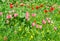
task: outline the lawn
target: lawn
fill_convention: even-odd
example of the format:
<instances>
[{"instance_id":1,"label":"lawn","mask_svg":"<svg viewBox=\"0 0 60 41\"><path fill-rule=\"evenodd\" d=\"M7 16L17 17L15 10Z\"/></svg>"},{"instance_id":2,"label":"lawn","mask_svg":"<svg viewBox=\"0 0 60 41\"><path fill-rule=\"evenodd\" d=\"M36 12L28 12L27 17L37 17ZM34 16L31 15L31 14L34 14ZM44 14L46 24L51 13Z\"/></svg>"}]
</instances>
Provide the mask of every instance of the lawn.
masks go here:
<instances>
[{"instance_id":1,"label":"lawn","mask_svg":"<svg viewBox=\"0 0 60 41\"><path fill-rule=\"evenodd\" d=\"M60 41L60 0L0 0L0 41Z\"/></svg>"}]
</instances>

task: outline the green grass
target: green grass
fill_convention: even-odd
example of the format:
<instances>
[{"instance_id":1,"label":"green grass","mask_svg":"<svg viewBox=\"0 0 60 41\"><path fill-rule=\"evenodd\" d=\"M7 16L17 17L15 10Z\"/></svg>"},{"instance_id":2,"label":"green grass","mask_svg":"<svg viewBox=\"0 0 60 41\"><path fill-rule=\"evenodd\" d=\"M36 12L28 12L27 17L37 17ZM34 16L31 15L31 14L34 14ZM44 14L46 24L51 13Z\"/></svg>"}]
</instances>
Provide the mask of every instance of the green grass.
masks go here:
<instances>
[{"instance_id":1,"label":"green grass","mask_svg":"<svg viewBox=\"0 0 60 41\"><path fill-rule=\"evenodd\" d=\"M4 2L1 0L0 1L0 12L4 12L3 13L0 17L0 41L60 41L60 12L59 14L60 8L59 9L60 5L60 0L31 0L33 1L27 0L21 0L23 1L17 0L19 1L15 0L13 1L11 0L7 1L9 0L5 0ZM52 19L49 19L54 22L52 23L49 24L46 20L47 23L45 24L42 23L43 18L45 21L47 17ZM36 24L41 25L42 25L42 29L38 28L35 27L37 26L33 26L32 28L32 22L33 24L34 20L36 20ZM44 10L50 10L50 7L56 4L56 6L54 6L54 11L50 12L49 11L46 13L44 13ZM25 18L25 15L27 11L29 12L30 16L29 20L30 19L28 22ZM13 17L10 19L8 19L5 17L9 14L13 15L11 16ZM36 9L36 6L41 6L39 5L43 4L43 7L38 9ZM15 18L14 18L13 14L14 14L16 13L19 15ZM32 13L36 13L36 17L32 17L32 15L31 17ZM12 3L14 5L13 8L10 8L10 4ZM24 6L20 6L21 3L24 3L26 5ZM56 32L54 29L55 25L57 27ZM7 25L6 21L8 20L9 22ZM34 10L32 10L32 7L34 7ZM11 12L14 10L16 12ZM30 6L30 8L27 7ZM10 13L8 12L11 11ZM17 5L17 7L15 6ZM16 3L17 1L17 4ZM46 7L47 6L49 7Z\"/></svg>"}]
</instances>

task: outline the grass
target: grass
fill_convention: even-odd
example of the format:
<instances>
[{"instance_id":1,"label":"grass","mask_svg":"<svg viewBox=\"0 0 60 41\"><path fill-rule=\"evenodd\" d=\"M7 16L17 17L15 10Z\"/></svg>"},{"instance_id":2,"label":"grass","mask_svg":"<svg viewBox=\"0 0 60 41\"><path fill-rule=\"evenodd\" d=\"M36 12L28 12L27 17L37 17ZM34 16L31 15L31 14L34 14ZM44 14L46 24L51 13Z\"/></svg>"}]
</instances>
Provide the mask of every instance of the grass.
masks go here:
<instances>
[{"instance_id":1,"label":"grass","mask_svg":"<svg viewBox=\"0 0 60 41\"><path fill-rule=\"evenodd\" d=\"M7 0L3 1L5 0L0 0L0 41L60 41L60 0L21 0L23 1L19 0ZM27 17L26 14L28 11L28 16L29 16L27 20L26 17ZM19 14L15 17L14 18L14 14ZM32 16L32 14L36 14L36 16ZM53 10L49 10L51 9L52 6L53 8ZM11 8L11 3L13 5ZM11 15L9 19L9 16L8 15ZM45 19L48 18L49 18L49 20ZM45 20L44 21L44 22L41 21ZM35 24L36 25L33 24L34 22ZM1 13L2 11L2 15ZM8 19L7 17L8 16ZM51 22L48 22L49 21Z\"/></svg>"}]
</instances>

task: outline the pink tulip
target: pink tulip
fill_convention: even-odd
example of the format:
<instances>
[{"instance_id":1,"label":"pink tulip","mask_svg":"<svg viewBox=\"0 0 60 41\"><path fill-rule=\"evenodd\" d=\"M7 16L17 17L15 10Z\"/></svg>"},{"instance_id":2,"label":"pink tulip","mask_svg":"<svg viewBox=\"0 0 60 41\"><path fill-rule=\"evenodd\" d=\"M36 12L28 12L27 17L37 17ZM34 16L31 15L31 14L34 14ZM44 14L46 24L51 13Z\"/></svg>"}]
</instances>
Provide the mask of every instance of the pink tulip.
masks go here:
<instances>
[{"instance_id":1,"label":"pink tulip","mask_svg":"<svg viewBox=\"0 0 60 41\"><path fill-rule=\"evenodd\" d=\"M0 12L0 16L4 13Z\"/></svg>"},{"instance_id":2,"label":"pink tulip","mask_svg":"<svg viewBox=\"0 0 60 41\"><path fill-rule=\"evenodd\" d=\"M17 17L18 15L19 14L14 14L14 17Z\"/></svg>"},{"instance_id":3,"label":"pink tulip","mask_svg":"<svg viewBox=\"0 0 60 41\"><path fill-rule=\"evenodd\" d=\"M37 14L32 14L32 17L35 17L36 15Z\"/></svg>"},{"instance_id":4,"label":"pink tulip","mask_svg":"<svg viewBox=\"0 0 60 41\"><path fill-rule=\"evenodd\" d=\"M46 24L46 21L44 20L41 21L43 22L41 23Z\"/></svg>"},{"instance_id":5,"label":"pink tulip","mask_svg":"<svg viewBox=\"0 0 60 41\"><path fill-rule=\"evenodd\" d=\"M42 29L42 25L41 24L39 28Z\"/></svg>"},{"instance_id":6,"label":"pink tulip","mask_svg":"<svg viewBox=\"0 0 60 41\"><path fill-rule=\"evenodd\" d=\"M29 14L30 13L26 12L26 17L25 15L26 20L29 20Z\"/></svg>"},{"instance_id":7,"label":"pink tulip","mask_svg":"<svg viewBox=\"0 0 60 41\"><path fill-rule=\"evenodd\" d=\"M35 23L33 21L32 26L35 26Z\"/></svg>"},{"instance_id":8,"label":"pink tulip","mask_svg":"<svg viewBox=\"0 0 60 41\"><path fill-rule=\"evenodd\" d=\"M57 29L57 27L54 27L55 32Z\"/></svg>"},{"instance_id":9,"label":"pink tulip","mask_svg":"<svg viewBox=\"0 0 60 41\"><path fill-rule=\"evenodd\" d=\"M7 15L7 19L13 18L12 17L12 15Z\"/></svg>"}]
</instances>

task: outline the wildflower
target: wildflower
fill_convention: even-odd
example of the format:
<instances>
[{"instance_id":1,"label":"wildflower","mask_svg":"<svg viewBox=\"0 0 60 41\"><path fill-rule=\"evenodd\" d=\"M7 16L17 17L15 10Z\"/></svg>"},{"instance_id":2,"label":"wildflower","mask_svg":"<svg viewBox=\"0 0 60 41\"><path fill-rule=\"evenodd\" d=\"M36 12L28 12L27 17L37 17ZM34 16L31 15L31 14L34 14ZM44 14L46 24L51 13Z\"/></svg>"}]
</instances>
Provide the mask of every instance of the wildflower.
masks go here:
<instances>
[{"instance_id":1,"label":"wildflower","mask_svg":"<svg viewBox=\"0 0 60 41\"><path fill-rule=\"evenodd\" d=\"M35 26L35 22L34 23L33 21L32 26Z\"/></svg>"},{"instance_id":2,"label":"wildflower","mask_svg":"<svg viewBox=\"0 0 60 41\"><path fill-rule=\"evenodd\" d=\"M13 8L13 4L11 2L10 7L11 8Z\"/></svg>"},{"instance_id":3,"label":"wildflower","mask_svg":"<svg viewBox=\"0 0 60 41\"><path fill-rule=\"evenodd\" d=\"M42 25L41 24L39 28L42 29Z\"/></svg>"},{"instance_id":4,"label":"wildflower","mask_svg":"<svg viewBox=\"0 0 60 41\"><path fill-rule=\"evenodd\" d=\"M42 5L41 3L40 8L43 7L43 3Z\"/></svg>"},{"instance_id":5,"label":"wildflower","mask_svg":"<svg viewBox=\"0 0 60 41\"><path fill-rule=\"evenodd\" d=\"M7 19L13 18L11 17L13 16L9 14L8 16L7 14Z\"/></svg>"},{"instance_id":6,"label":"wildflower","mask_svg":"<svg viewBox=\"0 0 60 41\"><path fill-rule=\"evenodd\" d=\"M36 28L39 28L39 26L40 25L36 24Z\"/></svg>"},{"instance_id":7,"label":"wildflower","mask_svg":"<svg viewBox=\"0 0 60 41\"><path fill-rule=\"evenodd\" d=\"M32 9L33 10L34 10L33 6Z\"/></svg>"},{"instance_id":8,"label":"wildflower","mask_svg":"<svg viewBox=\"0 0 60 41\"><path fill-rule=\"evenodd\" d=\"M49 23L52 21L48 20L48 24Z\"/></svg>"},{"instance_id":9,"label":"wildflower","mask_svg":"<svg viewBox=\"0 0 60 41\"><path fill-rule=\"evenodd\" d=\"M50 18L46 18L47 22L49 19Z\"/></svg>"},{"instance_id":10,"label":"wildflower","mask_svg":"<svg viewBox=\"0 0 60 41\"><path fill-rule=\"evenodd\" d=\"M36 9L39 9L39 6L36 6Z\"/></svg>"},{"instance_id":11,"label":"wildflower","mask_svg":"<svg viewBox=\"0 0 60 41\"><path fill-rule=\"evenodd\" d=\"M14 17L17 17L19 15L16 13L15 12Z\"/></svg>"},{"instance_id":12,"label":"wildflower","mask_svg":"<svg viewBox=\"0 0 60 41\"><path fill-rule=\"evenodd\" d=\"M36 15L37 14L32 14L32 17L35 17Z\"/></svg>"},{"instance_id":13,"label":"wildflower","mask_svg":"<svg viewBox=\"0 0 60 41\"><path fill-rule=\"evenodd\" d=\"M26 12L26 17L25 15L26 20L29 20L29 14L30 13Z\"/></svg>"},{"instance_id":14,"label":"wildflower","mask_svg":"<svg viewBox=\"0 0 60 41\"><path fill-rule=\"evenodd\" d=\"M43 22L41 23L46 24L46 21L44 20L41 21Z\"/></svg>"},{"instance_id":15,"label":"wildflower","mask_svg":"<svg viewBox=\"0 0 60 41\"><path fill-rule=\"evenodd\" d=\"M52 12L54 9L54 7L50 7L50 10L48 11Z\"/></svg>"},{"instance_id":16,"label":"wildflower","mask_svg":"<svg viewBox=\"0 0 60 41\"><path fill-rule=\"evenodd\" d=\"M48 11L49 10L44 10L44 13L47 13Z\"/></svg>"},{"instance_id":17,"label":"wildflower","mask_svg":"<svg viewBox=\"0 0 60 41\"><path fill-rule=\"evenodd\" d=\"M0 16L4 13L0 12Z\"/></svg>"},{"instance_id":18,"label":"wildflower","mask_svg":"<svg viewBox=\"0 0 60 41\"><path fill-rule=\"evenodd\" d=\"M57 27L54 27L55 32L57 29Z\"/></svg>"},{"instance_id":19,"label":"wildflower","mask_svg":"<svg viewBox=\"0 0 60 41\"><path fill-rule=\"evenodd\" d=\"M51 22L49 18L46 18L46 19L48 22L49 24Z\"/></svg>"}]
</instances>

